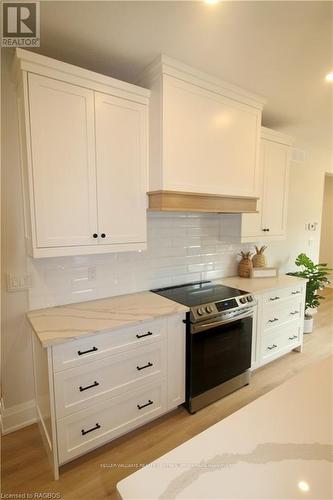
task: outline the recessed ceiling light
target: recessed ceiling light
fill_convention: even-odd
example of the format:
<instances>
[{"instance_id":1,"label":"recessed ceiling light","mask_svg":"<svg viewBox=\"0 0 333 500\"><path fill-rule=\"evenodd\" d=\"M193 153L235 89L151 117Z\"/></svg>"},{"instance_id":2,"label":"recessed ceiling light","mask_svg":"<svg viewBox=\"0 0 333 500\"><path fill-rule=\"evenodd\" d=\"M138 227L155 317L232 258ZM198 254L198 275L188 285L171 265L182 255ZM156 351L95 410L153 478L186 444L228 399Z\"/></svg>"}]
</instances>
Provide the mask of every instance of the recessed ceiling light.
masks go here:
<instances>
[{"instance_id":1,"label":"recessed ceiling light","mask_svg":"<svg viewBox=\"0 0 333 500\"><path fill-rule=\"evenodd\" d=\"M305 481L300 481L298 484L299 489L304 492L308 492L310 489L310 488L309 484Z\"/></svg>"},{"instance_id":2,"label":"recessed ceiling light","mask_svg":"<svg viewBox=\"0 0 333 500\"><path fill-rule=\"evenodd\" d=\"M328 74L327 74L325 78L327 81L333 81L333 72L332 72Z\"/></svg>"},{"instance_id":3,"label":"recessed ceiling light","mask_svg":"<svg viewBox=\"0 0 333 500\"><path fill-rule=\"evenodd\" d=\"M210 4L215 4L219 2L219 0L204 0L205 3Z\"/></svg>"}]
</instances>

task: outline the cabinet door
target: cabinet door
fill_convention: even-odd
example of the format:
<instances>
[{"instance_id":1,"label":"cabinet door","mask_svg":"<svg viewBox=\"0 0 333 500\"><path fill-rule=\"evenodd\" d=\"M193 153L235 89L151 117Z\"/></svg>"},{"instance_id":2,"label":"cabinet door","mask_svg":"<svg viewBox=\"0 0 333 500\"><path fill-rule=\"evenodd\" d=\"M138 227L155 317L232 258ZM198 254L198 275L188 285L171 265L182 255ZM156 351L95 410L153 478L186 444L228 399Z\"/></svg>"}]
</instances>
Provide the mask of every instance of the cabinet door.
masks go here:
<instances>
[{"instance_id":1,"label":"cabinet door","mask_svg":"<svg viewBox=\"0 0 333 500\"><path fill-rule=\"evenodd\" d=\"M170 190L231 195L257 196L258 192L257 178L260 129L260 111L248 105L172 77L164 77L164 114L163 189Z\"/></svg>"},{"instance_id":2,"label":"cabinet door","mask_svg":"<svg viewBox=\"0 0 333 500\"><path fill-rule=\"evenodd\" d=\"M98 205L98 218L99 234L103 236L99 240L101 244L116 244L142 242L146 242L146 181L147 159L147 113L146 106L124 99L101 93L95 93L97 181Z\"/></svg>"},{"instance_id":3,"label":"cabinet door","mask_svg":"<svg viewBox=\"0 0 333 500\"><path fill-rule=\"evenodd\" d=\"M271 141L263 140L264 146L264 184L263 195L262 218L263 229L268 229L267 236L281 236L285 233L287 208L288 190L289 160L289 147L285 145Z\"/></svg>"},{"instance_id":4,"label":"cabinet door","mask_svg":"<svg viewBox=\"0 0 333 500\"><path fill-rule=\"evenodd\" d=\"M261 141L260 148L259 173L259 198L257 202L257 213L249 214L242 214L242 240L247 241L256 241L257 238L262 238L266 233L262 231L263 227L262 218L263 193L264 185L264 146L263 141Z\"/></svg>"},{"instance_id":5,"label":"cabinet door","mask_svg":"<svg viewBox=\"0 0 333 500\"><path fill-rule=\"evenodd\" d=\"M96 244L96 240L92 236L97 230L96 179L94 139L94 109L93 92L89 90L46 77L29 74L29 97L33 178L33 189L36 230L36 247L59 247Z\"/></svg>"}]
</instances>

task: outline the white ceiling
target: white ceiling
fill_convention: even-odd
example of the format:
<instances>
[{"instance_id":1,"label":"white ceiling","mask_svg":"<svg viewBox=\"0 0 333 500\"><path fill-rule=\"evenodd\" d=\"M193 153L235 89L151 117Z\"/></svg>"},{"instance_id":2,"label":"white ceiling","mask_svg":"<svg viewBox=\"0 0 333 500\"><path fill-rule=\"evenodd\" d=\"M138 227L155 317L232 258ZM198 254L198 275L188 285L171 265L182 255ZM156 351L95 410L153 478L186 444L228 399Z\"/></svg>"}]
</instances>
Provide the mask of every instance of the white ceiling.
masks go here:
<instances>
[{"instance_id":1,"label":"white ceiling","mask_svg":"<svg viewBox=\"0 0 333 500\"><path fill-rule=\"evenodd\" d=\"M286 2L282 1L271 1L221 2L212 6L199 1L166 1L134 1L81 1L67 2L43 1L41 7L41 53L134 83L139 72L161 52L225 80L267 97L268 101L264 113L264 125L280 128L297 127L303 140L315 141L317 147L330 147L332 139L332 106L333 84L324 80L325 75L333 69L333 48L332 44L333 22L333 2L307 1Z\"/></svg>"}]
</instances>

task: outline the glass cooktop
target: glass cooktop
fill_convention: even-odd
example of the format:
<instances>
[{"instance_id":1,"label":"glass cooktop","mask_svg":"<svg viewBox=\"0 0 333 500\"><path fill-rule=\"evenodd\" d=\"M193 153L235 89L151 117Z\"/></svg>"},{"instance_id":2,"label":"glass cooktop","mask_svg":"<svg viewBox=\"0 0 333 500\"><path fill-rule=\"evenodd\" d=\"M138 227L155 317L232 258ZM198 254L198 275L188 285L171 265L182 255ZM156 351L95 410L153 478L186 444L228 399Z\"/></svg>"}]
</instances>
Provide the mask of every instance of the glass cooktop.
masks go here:
<instances>
[{"instance_id":1,"label":"glass cooktop","mask_svg":"<svg viewBox=\"0 0 333 500\"><path fill-rule=\"evenodd\" d=\"M162 288L151 290L151 291L174 301L190 307L213 302L217 302L223 300L247 294L248 292L218 284L214 284L210 281L192 283L176 286Z\"/></svg>"}]
</instances>

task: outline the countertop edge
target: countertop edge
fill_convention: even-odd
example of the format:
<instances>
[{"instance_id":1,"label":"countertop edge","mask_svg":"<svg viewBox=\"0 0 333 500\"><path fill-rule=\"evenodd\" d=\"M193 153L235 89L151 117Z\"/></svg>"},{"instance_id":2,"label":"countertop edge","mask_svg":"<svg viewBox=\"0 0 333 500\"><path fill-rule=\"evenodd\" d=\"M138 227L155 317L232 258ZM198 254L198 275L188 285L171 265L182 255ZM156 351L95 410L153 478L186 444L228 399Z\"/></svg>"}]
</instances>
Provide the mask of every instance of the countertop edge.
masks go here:
<instances>
[{"instance_id":1,"label":"countertop edge","mask_svg":"<svg viewBox=\"0 0 333 500\"><path fill-rule=\"evenodd\" d=\"M190 309L186 306L164 297L158 296L161 302L169 302L177 310L171 310L168 312L164 312L153 314L147 314L144 318L129 320L123 320L123 324L116 324L100 329L83 331L78 334L69 335L68 337L55 337L51 339L44 339L34 326L31 316L43 311L53 309L70 307L79 304L84 304L85 302L61 305L48 308L41 308L28 311L25 315L32 330L41 344L43 348L47 348L64 344L84 338L118 330L128 327L138 325L147 321L152 321L156 319L163 318L180 314L186 314ZM102 298L91 301L85 301L88 303L101 301L112 298L117 299L121 297L131 297L146 294L150 294L157 295L149 291Z\"/></svg>"}]
</instances>

